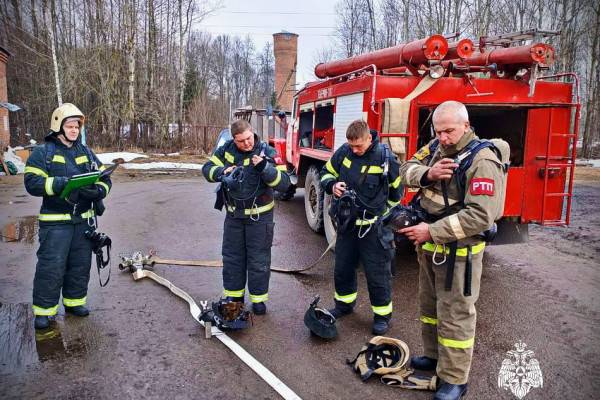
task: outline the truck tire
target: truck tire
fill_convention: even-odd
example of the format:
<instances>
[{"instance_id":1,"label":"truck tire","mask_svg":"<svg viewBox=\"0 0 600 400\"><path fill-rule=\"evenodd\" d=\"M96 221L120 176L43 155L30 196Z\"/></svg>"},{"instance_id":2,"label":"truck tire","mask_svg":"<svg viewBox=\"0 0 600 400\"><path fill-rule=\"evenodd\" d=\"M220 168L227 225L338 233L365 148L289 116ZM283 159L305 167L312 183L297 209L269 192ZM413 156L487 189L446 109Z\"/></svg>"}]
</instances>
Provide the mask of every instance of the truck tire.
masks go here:
<instances>
[{"instance_id":1,"label":"truck tire","mask_svg":"<svg viewBox=\"0 0 600 400\"><path fill-rule=\"evenodd\" d=\"M325 193L324 196L323 208L324 230L325 234L328 244L330 244L335 240L336 236L336 229L335 224L333 220L329 214L329 210L333 197L333 196Z\"/></svg>"},{"instance_id":2,"label":"truck tire","mask_svg":"<svg viewBox=\"0 0 600 400\"><path fill-rule=\"evenodd\" d=\"M305 181L305 192L304 199L306 219L311 229L316 232L322 232L323 228L323 206L324 192L321 187L319 179L319 171L316 166L312 165L308 170Z\"/></svg>"},{"instance_id":3,"label":"truck tire","mask_svg":"<svg viewBox=\"0 0 600 400\"><path fill-rule=\"evenodd\" d=\"M291 200L294 196L296 192L296 185L290 185L286 191L285 192L281 192L275 191L274 198L280 201L287 201Z\"/></svg>"}]
</instances>

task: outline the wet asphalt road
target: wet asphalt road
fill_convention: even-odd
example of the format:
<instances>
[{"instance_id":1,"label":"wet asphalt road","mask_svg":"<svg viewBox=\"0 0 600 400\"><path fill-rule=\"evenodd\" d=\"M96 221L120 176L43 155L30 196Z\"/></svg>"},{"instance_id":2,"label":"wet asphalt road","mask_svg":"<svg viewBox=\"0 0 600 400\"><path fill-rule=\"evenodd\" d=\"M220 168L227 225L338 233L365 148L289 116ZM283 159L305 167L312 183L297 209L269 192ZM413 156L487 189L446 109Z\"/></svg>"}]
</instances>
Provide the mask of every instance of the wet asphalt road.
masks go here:
<instances>
[{"instance_id":1,"label":"wet asphalt road","mask_svg":"<svg viewBox=\"0 0 600 400\"><path fill-rule=\"evenodd\" d=\"M118 271L115 255L111 280L107 288L99 288L95 266L92 271L88 299L92 314L83 319L65 315L61 308L54 329L37 336L37 350L30 365L0 365L0 399L278 399L278 395L216 339L205 340L200 326L189 315L187 304L153 281L134 282L130 274ZM600 343L599 293L600 221L596 205L600 199L599 183L577 184L573 225L567 229L534 228L529 244L491 247L486 255L478 311L478 329L468 399L510 399L516 397L497 386L499 368L508 351L521 339L534 352L544 375L544 388L532 389L526 399L590 399L599 397ZM374 378L364 384L345 364L370 337L371 316L363 273L359 278L359 298L356 312L338 322L339 338L328 343L311 336L301 320L313 294L321 294L325 306L332 305L332 255L328 254L311 272L297 276L272 273L268 315L254 318L254 325L249 330L229 335L304 399L339 399L372 398L431 399L432 394L385 387ZM213 208L213 187L199 177L116 182L107 202L108 210L99 227L113 238L113 255L154 248L164 258L219 260L223 216ZM291 202L279 203L276 209L276 227L272 263L281 267L298 267L314 261L327 245L324 236L314 234L305 223L302 190ZM30 303L37 242L0 242L0 300L3 304ZM405 340L414 354L421 350L416 293L418 267L413 256L400 256L397 261L398 272L394 279L394 324L388 335ZM197 301L217 299L221 293L220 268L157 266L156 271L186 291ZM7 224L37 214L40 200L27 196L21 184L1 183L0 188L0 224ZM21 233L26 235L33 219L22 224Z\"/></svg>"}]
</instances>

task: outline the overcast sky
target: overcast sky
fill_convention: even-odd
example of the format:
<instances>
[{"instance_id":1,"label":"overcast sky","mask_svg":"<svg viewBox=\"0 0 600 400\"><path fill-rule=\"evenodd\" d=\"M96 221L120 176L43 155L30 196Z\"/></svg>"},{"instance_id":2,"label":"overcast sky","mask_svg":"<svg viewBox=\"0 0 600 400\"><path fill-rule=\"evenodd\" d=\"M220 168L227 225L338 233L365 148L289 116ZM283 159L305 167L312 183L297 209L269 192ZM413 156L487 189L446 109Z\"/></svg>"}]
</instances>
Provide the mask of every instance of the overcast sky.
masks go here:
<instances>
[{"instance_id":1,"label":"overcast sky","mask_svg":"<svg viewBox=\"0 0 600 400\"><path fill-rule=\"evenodd\" d=\"M298 56L297 83L303 83L314 78L313 73L315 52L319 49L327 47L333 39L333 32L335 23L334 0L305 0L301 1L271 0L222 0L222 7L203 20L197 28L203 30L217 34L227 34L243 36L250 35L259 51L263 48L267 41L272 42L272 34L283 30L298 34Z\"/></svg>"}]
</instances>

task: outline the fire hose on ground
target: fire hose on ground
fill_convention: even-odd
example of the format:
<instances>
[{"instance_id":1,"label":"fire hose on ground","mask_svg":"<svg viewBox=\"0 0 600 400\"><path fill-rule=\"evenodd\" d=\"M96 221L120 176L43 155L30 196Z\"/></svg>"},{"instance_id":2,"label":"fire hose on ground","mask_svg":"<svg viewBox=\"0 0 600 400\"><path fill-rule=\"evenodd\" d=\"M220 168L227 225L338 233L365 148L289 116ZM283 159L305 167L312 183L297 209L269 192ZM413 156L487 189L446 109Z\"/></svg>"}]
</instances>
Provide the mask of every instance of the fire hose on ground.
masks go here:
<instances>
[{"instance_id":1,"label":"fire hose on ground","mask_svg":"<svg viewBox=\"0 0 600 400\"><path fill-rule=\"evenodd\" d=\"M206 323L199 318L203 310L193 299L189 294L166 279L147 269L163 261L178 261L176 260L163 260L156 257L150 264L149 259L153 256L145 256L140 252L135 252L132 257L121 257L122 261L119 265L119 269L131 272L135 282L144 278L149 278L166 287L174 294L183 299L189 304L189 309L193 318L206 329L206 337L214 336L228 348L256 373L279 394L285 399L296 400L302 399L269 370L237 343L218 328ZM179 265L191 265L170 262L168 264ZM201 302L202 308L206 308L206 302Z\"/></svg>"}]
</instances>

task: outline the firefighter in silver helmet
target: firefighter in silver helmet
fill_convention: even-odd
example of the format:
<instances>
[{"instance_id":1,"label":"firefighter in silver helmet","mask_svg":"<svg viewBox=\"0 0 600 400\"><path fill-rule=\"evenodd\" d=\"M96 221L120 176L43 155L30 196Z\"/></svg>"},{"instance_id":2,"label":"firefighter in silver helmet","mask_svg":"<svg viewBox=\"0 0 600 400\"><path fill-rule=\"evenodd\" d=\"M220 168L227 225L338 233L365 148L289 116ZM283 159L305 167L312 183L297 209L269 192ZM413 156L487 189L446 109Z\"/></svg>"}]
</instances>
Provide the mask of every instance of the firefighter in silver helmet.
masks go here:
<instances>
[{"instance_id":1,"label":"firefighter in silver helmet","mask_svg":"<svg viewBox=\"0 0 600 400\"><path fill-rule=\"evenodd\" d=\"M67 198L63 199L61 194L71 176L105 168L96 156L80 139L80 133L85 123L85 115L73 104L65 103L52 112L49 132L45 138L45 143L34 149L26 164L24 181L26 189L29 194L43 198L39 218L39 248L37 252L38 258L33 286L33 307L36 329L43 329L48 327L52 317L57 314L61 292L63 299L63 304L66 312L79 317L87 316L89 312L86 306L87 290L90 273L92 250L92 243L84 235L94 231L97 212L101 212L99 205L109 192L111 187L110 177L104 177L94 184L73 190Z\"/></svg>"}]
</instances>

